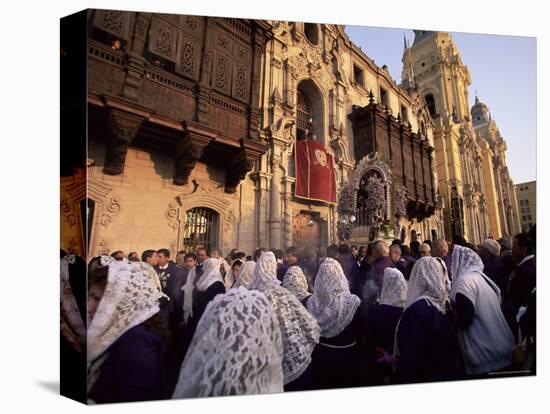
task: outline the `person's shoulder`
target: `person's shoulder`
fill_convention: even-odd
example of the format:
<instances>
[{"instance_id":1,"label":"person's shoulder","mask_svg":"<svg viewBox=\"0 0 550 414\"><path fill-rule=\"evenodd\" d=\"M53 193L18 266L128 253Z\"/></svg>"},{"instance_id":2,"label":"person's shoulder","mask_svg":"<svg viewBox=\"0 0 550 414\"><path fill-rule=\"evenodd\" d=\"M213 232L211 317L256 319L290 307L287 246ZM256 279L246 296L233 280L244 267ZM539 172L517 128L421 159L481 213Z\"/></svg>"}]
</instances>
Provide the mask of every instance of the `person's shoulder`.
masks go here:
<instances>
[{"instance_id":1,"label":"person's shoulder","mask_svg":"<svg viewBox=\"0 0 550 414\"><path fill-rule=\"evenodd\" d=\"M158 342L162 340L159 334L149 329L142 323L135 326L127 331L119 338L118 342L120 347L126 347L126 345L133 347L140 343L151 342Z\"/></svg>"}]
</instances>

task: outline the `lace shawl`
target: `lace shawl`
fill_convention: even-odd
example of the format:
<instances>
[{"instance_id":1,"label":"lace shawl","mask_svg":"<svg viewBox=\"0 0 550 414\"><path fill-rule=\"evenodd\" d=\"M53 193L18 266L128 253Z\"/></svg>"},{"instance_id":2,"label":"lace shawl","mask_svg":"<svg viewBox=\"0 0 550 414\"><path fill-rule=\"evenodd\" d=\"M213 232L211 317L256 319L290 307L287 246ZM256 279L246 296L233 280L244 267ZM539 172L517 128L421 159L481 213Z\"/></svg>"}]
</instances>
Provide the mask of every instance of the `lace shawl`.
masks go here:
<instances>
[{"instance_id":1,"label":"lace shawl","mask_svg":"<svg viewBox=\"0 0 550 414\"><path fill-rule=\"evenodd\" d=\"M256 289L264 293L270 302L278 319L282 334L283 346L283 368L284 384L287 384L299 377L306 369L311 362L311 355L320 338L320 328L315 320L292 293L280 286L276 276L276 260L273 252L265 252L259 259L254 272L256 284Z\"/></svg>"},{"instance_id":2,"label":"lace shawl","mask_svg":"<svg viewBox=\"0 0 550 414\"><path fill-rule=\"evenodd\" d=\"M159 312L159 299L164 296L157 288L150 274L150 266L141 262L115 261L108 257L102 257L102 264L109 264L107 285L96 312L88 327L88 341L87 354L89 364L93 361L111 346L123 333L145 321Z\"/></svg>"},{"instance_id":3,"label":"lace shawl","mask_svg":"<svg viewBox=\"0 0 550 414\"><path fill-rule=\"evenodd\" d=\"M280 281L276 278L277 264L275 256L271 251L262 253L255 267L249 289L256 289L265 288L269 286L280 286Z\"/></svg>"},{"instance_id":4,"label":"lace shawl","mask_svg":"<svg viewBox=\"0 0 550 414\"><path fill-rule=\"evenodd\" d=\"M283 392L282 356L283 352L281 331L275 314L268 300L261 292L248 290L241 287L215 297L207 306L198 326L182 365L177 383L172 398L182 398L212 396L274 393Z\"/></svg>"},{"instance_id":5,"label":"lace shawl","mask_svg":"<svg viewBox=\"0 0 550 414\"><path fill-rule=\"evenodd\" d=\"M407 295L407 283L402 273L398 269L392 268L386 268L384 271L384 276L379 303L382 304L398 307L403 307L406 301Z\"/></svg>"},{"instance_id":6,"label":"lace shawl","mask_svg":"<svg viewBox=\"0 0 550 414\"><path fill-rule=\"evenodd\" d=\"M479 255L470 249L459 245L454 245L452 253L452 269L453 281L450 296L454 301L456 297L456 288L458 284L456 282L467 274L476 273L483 275L483 271L484 267L483 262ZM500 291L494 283L490 283L493 290L498 290L500 296ZM488 277L484 278L488 281Z\"/></svg>"},{"instance_id":7,"label":"lace shawl","mask_svg":"<svg viewBox=\"0 0 550 414\"><path fill-rule=\"evenodd\" d=\"M445 282L447 277L446 271L444 266L442 266L442 261L430 256L420 258L414 265L408 284L407 295L405 306L407 308L417 301L423 299L427 300L443 313L447 313L445 304L448 298L446 286Z\"/></svg>"},{"instance_id":8,"label":"lace shawl","mask_svg":"<svg viewBox=\"0 0 550 414\"><path fill-rule=\"evenodd\" d=\"M202 264L202 273L195 284L196 274L196 266L192 268L189 272L187 280L185 284L182 288L184 291L183 318L184 323L187 323L188 319L193 316L193 291L196 287L200 291L205 291L215 282L220 281L223 285L224 281L220 269L221 264L219 259L209 258Z\"/></svg>"},{"instance_id":9,"label":"lace shawl","mask_svg":"<svg viewBox=\"0 0 550 414\"><path fill-rule=\"evenodd\" d=\"M302 270L299 266L291 266L287 271L284 276L283 281L283 287L285 288L295 295L300 302L311 294L308 291L308 285L307 280Z\"/></svg>"},{"instance_id":10,"label":"lace shawl","mask_svg":"<svg viewBox=\"0 0 550 414\"><path fill-rule=\"evenodd\" d=\"M348 282L339 263L335 260L331 258L326 258L321 264L315 282L313 296L308 300L307 307L310 312L315 318L319 324L322 337L331 338L336 336L344 330L352 320L360 304L360 300L358 296L350 293Z\"/></svg>"},{"instance_id":11,"label":"lace shawl","mask_svg":"<svg viewBox=\"0 0 550 414\"><path fill-rule=\"evenodd\" d=\"M72 346L79 352L83 352L85 347L86 337L86 329L70 284L69 271L69 262L74 263L74 255L68 255L60 260L60 313L61 331L63 335Z\"/></svg>"},{"instance_id":12,"label":"lace shawl","mask_svg":"<svg viewBox=\"0 0 550 414\"><path fill-rule=\"evenodd\" d=\"M252 280L252 276L257 262L251 261L247 261L242 264L236 281L232 288L242 287L241 286L248 288Z\"/></svg>"}]
</instances>

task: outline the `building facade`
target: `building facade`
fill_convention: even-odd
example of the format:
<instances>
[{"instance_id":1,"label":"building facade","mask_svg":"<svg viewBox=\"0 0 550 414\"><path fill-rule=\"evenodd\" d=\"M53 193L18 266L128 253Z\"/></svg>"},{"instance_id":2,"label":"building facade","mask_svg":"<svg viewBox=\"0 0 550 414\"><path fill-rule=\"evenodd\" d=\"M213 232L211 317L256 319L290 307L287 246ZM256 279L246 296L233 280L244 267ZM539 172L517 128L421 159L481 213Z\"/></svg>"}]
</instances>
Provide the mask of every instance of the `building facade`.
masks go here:
<instances>
[{"instance_id":1,"label":"building facade","mask_svg":"<svg viewBox=\"0 0 550 414\"><path fill-rule=\"evenodd\" d=\"M189 16L107 10L87 11L87 84L88 150L84 164L61 177L62 247L89 256L121 249L126 252L167 247L174 253L202 246L223 248L224 253L235 247L249 253L258 247L283 248L292 245L325 245L343 240L362 244L377 238L400 238L406 242L463 234L472 242L480 242L486 235L501 236L504 218L498 206L511 195L507 189L497 194L494 183L500 179L486 163L499 157L505 169L505 158L474 130L467 105L468 70L458 61L449 62L449 74L440 72L438 48L422 46L420 37L406 50L404 76L400 86L391 77L386 67L379 67L353 43L340 25ZM296 169L293 145L303 139L317 139L333 157L338 204L300 198L295 195ZM376 187L381 191L375 209L371 206ZM423 73L425 56L434 70Z\"/></svg>"},{"instance_id":2,"label":"building facade","mask_svg":"<svg viewBox=\"0 0 550 414\"><path fill-rule=\"evenodd\" d=\"M516 234L519 230L516 200L505 157L506 145L488 111L487 107L476 98L476 103L470 110L468 88L471 83L471 76L467 67L462 60L450 33L415 30L415 38L411 47L405 47L404 58L403 84L411 84L411 78L432 118L434 126L434 141L439 187L445 205L443 212L446 233L450 236L464 236L470 243L479 244L487 237L499 238L503 236Z\"/></svg>"},{"instance_id":3,"label":"building facade","mask_svg":"<svg viewBox=\"0 0 550 414\"><path fill-rule=\"evenodd\" d=\"M529 182L519 183L515 185L515 192L518 203L518 207L520 211L519 218L520 216L521 230L524 231L528 231L532 226L536 224L536 181L531 181Z\"/></svg>"}]
</instances>

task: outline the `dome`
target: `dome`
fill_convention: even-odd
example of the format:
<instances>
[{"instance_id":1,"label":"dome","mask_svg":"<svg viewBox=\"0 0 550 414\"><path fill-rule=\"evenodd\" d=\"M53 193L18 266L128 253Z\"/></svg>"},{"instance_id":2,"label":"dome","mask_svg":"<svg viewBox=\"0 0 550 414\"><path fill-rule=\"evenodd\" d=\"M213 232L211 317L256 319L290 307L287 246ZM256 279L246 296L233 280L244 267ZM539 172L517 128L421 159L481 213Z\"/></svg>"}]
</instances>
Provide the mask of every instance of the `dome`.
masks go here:
<instances>
[{"instance_id":1,"label":"dome","mask_svg":"<svg viewBox=\"0 0 550 414\"><path fill-rule=\"evenodd\" d=\"M485 103L479 101L478 97L476 96L474 105L471 109L471 113L472 121L474 126L482 125L488 123L491 119L488 107Z\"/></svg>"}]
</instances>

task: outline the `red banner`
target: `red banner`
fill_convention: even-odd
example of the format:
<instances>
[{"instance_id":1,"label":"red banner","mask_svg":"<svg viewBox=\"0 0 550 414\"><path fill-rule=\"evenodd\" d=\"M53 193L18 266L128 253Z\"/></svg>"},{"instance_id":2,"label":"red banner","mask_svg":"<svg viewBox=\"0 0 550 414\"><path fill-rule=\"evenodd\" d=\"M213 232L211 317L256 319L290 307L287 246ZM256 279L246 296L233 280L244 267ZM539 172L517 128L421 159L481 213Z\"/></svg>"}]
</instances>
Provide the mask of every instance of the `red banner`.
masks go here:
<instances>
[{"instance_id":1,"label":"red banner","mask_svg":"<svg viewBox=\"0 0 550 414\"><path fill-rule=\"evenodd\" d=\"M335 180L332 155L327 152L324 146L315 140L309 141L297 141L295 149L296 176L295 189L295 196L309 200L324 201L330 203L336 203L336 195Z\"/></svg>"}]
</instances>

